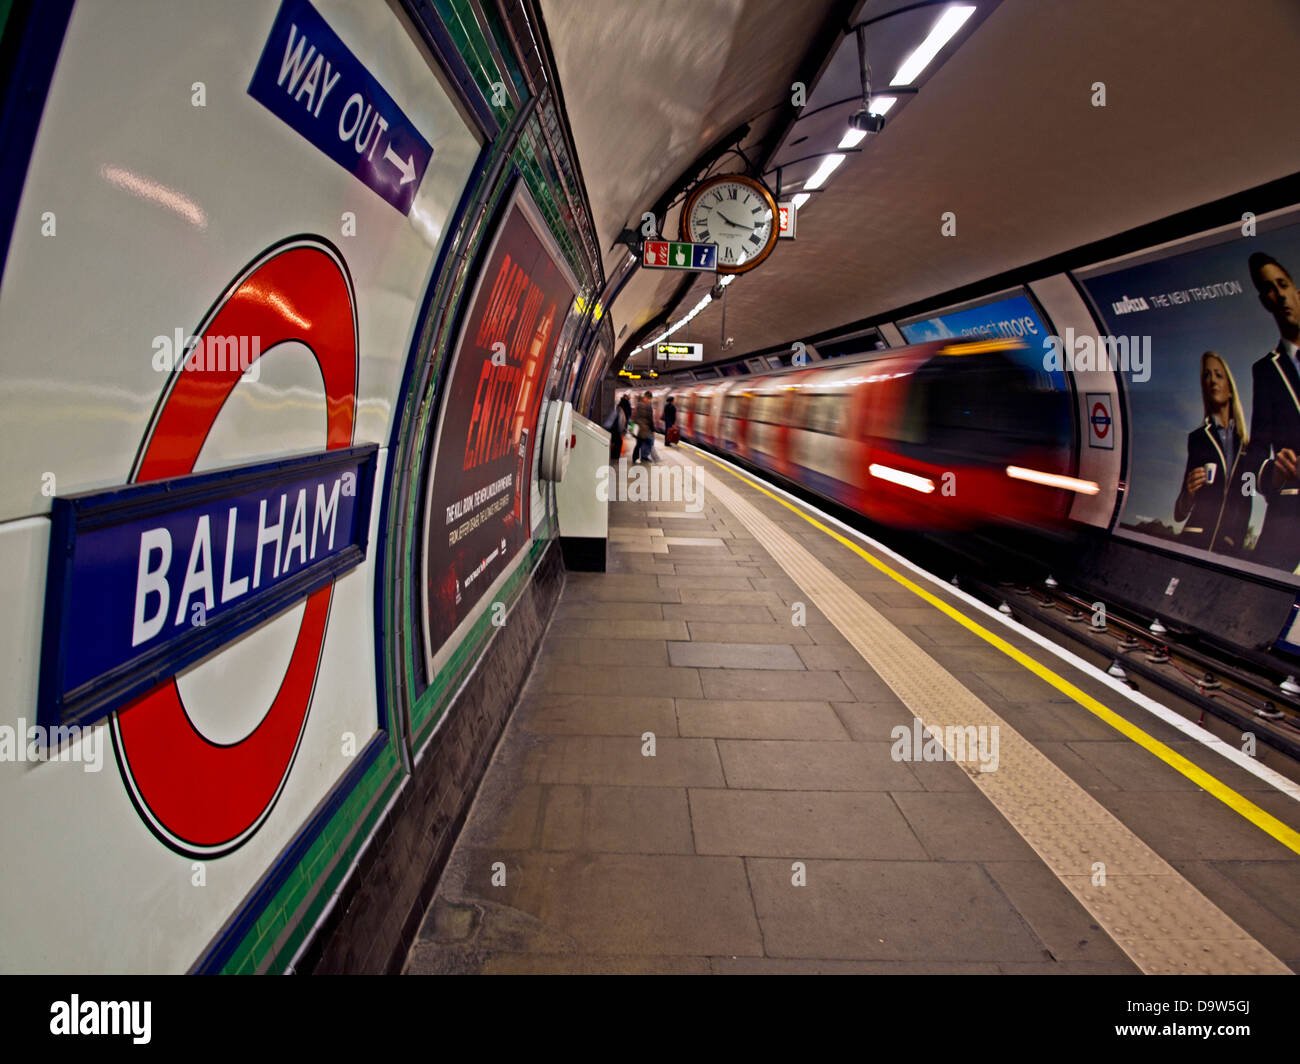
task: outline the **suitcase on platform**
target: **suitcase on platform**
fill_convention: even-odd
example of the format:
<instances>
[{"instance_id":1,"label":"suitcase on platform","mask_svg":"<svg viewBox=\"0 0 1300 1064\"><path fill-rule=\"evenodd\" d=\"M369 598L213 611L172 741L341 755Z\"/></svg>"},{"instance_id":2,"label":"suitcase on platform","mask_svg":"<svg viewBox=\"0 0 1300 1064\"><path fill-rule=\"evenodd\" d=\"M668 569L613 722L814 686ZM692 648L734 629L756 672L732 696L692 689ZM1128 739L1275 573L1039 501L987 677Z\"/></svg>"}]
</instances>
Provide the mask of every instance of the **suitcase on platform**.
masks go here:
<instances>
[{"instance_id":1,"label":"suitcase on platform","mask_svg":"<svg viewBox=\"0 0 1300 1064\"><path fill-rule=\"evenodd\" d=\"M673 446L679 442L680 436L678 427L674 424L666 429L666 443Z\"/></svg>"}]
</instances>

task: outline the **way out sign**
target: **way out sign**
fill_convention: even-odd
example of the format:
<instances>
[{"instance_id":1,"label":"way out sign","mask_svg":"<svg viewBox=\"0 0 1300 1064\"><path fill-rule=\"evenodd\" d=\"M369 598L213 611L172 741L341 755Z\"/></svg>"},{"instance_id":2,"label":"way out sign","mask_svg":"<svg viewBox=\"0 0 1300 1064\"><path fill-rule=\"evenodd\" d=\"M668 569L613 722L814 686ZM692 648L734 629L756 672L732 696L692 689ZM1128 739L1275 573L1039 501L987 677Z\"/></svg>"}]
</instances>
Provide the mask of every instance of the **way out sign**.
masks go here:
<instances>
[{"instance_id":1,"label":"way out sign","mask_svg":"<svg viewBox=\"0 0 1300 1064\"><path fill-rule=\"evenodd\" d=\"M307 0L283 0L248 89L252 97L402 213L407 215L434 150L380 84L351 52Z\"/></svg>"}]
</instances>

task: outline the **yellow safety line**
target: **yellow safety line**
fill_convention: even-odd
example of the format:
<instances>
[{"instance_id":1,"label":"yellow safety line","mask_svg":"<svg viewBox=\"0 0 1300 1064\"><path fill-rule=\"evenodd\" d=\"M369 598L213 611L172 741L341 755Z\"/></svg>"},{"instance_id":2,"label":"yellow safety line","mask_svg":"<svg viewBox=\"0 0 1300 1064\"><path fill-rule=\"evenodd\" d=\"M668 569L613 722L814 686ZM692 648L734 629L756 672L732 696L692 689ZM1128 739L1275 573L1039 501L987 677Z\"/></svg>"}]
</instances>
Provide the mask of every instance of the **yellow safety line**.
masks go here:
<instances>
[{"instance_id":1,"label":"yellow safety line","mask_svg":"<svg viewBox=\"0 0 1300 1064\"><path fill-rule=\"evenodd\" d=\"M768 490L753 479L738 472L699 449L692 447L704 458L783 506L857 554L874 567L977 635L1133 741L1150 752L1292 851L1300 855L1300 833L1255 804L1204 770L1048 668L880 560L857 544L819 521L797 506Z\"/></svg>"}]
</instances>

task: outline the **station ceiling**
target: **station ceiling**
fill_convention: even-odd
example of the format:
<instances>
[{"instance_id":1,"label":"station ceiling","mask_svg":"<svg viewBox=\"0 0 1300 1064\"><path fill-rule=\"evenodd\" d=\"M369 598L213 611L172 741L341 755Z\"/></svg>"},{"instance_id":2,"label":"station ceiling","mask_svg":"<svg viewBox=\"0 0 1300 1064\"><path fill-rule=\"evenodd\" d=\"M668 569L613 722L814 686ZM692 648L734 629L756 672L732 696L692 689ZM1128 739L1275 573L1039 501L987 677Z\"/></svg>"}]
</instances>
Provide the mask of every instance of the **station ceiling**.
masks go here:
<instances>
[{"instance_id":1,"label":"station ceiling","mask_svg":"<svg viewBox=\"0 0 1300 1064\"><path fill-rule=\"evenodd\" d=\"M763 265L737 279L727 290L726 329L735 346L723 350L720 301L715 301L672 338L704 342L705 362L781 344L918 301L1299 171L1300 139L1295 136L1295 56L1300 54L1300 4L1293 0L1134 2L1127 0L974 0L978 10L876 137L866 140L799 211L797 241L781 241ZM770 163L834 149L856 104L791 125L790 86L797 73L814 71L806 112L856 91L857 55L851 24L908 5L901 0L873 0L853 6L822 0L669 0L651 5L635 0L541 0L608 273L629 253L615 242L721 137L746 122L752 127L742 146L754 162ZM699 274L685 293L682 274L638 270L610 310L619 349L669 306L676 321L707 293L715 277ZM918 45L943 10L932 7L896 15L867 31L874 95L884 93L901 55ZM798 190L798 166L784 174L783 198ZM956 236L941 235L941 215L956 214ZM1105 107L1092 104L1096 82L1105 83ZM741 170L740 157L730 155L717 169ZM675 210L665 226L676 237Z\"/></svg>"}]
</instances>

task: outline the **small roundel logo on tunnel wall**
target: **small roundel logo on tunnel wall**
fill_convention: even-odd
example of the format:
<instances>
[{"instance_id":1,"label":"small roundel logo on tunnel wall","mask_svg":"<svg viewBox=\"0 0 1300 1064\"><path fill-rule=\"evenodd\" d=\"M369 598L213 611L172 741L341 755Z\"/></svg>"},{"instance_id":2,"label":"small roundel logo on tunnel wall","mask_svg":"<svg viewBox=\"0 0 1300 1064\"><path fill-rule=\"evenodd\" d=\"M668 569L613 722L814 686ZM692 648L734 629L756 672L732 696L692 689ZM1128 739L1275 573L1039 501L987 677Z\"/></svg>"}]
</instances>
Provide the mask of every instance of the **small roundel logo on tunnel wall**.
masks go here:
<instances>
[{"instance_id":1,"label":"small roundel logo on tunnel wall","mask_svg":"<svg viewBox=\"0 0 1300 1064\"><path fill-rule=\"evenodd\" d=\"M1094 431L1099 439L1105 439L1110 430L1111 420L1108 412L1102 403L1095 403L1091 415L1091 421Z\"/></svg>"},{"instance_id":2,"label":"small roundel logo on tunnel wall","mask_svg":"<svg viewBox=\"0 0 1300 1064\"><path fill-rule=\"evenodd\" d=\"M171 848L190 856L216 857L230 852L248 840L267 818L286 783L304 732L322 657L333 583L308 594L290 658L270 703L251 732L235 743L218 743L207 738L194 726L174 677L170 677L110 718L118 761L132 801L155 834ZM247 336L257 358L271 357L278 346L297 342L309 349L322 376L326 403L327 451L351 447L355 420L358 359L356 301L349 272L339 252L325 240L298 236L267 249L234 279L197 329L194 336ZM191 356L172 372L138 452L131 484L191 474L215 421L248 367Z\"/></svg>"},{"instance_id":3,"label":"small roundel logo on tunnel wall","mask_svg":"<svg viewBox=\"0 0 1300 1064\"><path fill-rule=\"evenodd\" d=\"M1086 393L1086 405L1088 412L1088 441L1090 448L1113 449L1115 440L1113 406L1113 397L1107 393Z\"/></svg>"}]
</instances>

